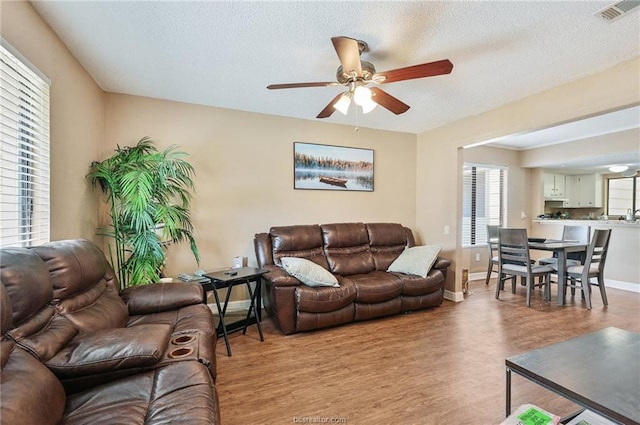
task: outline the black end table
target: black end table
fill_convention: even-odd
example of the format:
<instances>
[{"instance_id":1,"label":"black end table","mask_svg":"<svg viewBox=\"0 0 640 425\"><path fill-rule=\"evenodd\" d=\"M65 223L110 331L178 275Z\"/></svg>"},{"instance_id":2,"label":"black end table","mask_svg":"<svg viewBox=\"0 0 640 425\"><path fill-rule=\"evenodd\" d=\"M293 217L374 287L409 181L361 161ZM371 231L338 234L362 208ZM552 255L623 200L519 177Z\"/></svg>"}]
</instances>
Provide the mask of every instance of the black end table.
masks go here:
<instances>
[{"instance_id":1,"label":"black end table","mask_svg":"<svg viewBox=\"0 0 640 425\"><path fill-rule=\"evenodd\" d=\"M266 270L249 267L230 269L205 273L204 276L210 280L207 282L202 282L205 300L207 291L213 291L219 315L219 323L217 329L218 337L222 335L225 342L228 356L232 355L228 334L242 329L244 335L248 326L255 323L258 328L260 339L263 343L264 339L260 323L261 317L261 308L262 304L261 299L262 275L266 273ZM237 286L245 284L249 293L250 299L250 305L245 319L228 324L225 323L225 317L232 289ZM218 289L228 288L223 305L220 301ZM255 288L251 289L251 282L255 282Z\"/></svg>"}]
</instances>

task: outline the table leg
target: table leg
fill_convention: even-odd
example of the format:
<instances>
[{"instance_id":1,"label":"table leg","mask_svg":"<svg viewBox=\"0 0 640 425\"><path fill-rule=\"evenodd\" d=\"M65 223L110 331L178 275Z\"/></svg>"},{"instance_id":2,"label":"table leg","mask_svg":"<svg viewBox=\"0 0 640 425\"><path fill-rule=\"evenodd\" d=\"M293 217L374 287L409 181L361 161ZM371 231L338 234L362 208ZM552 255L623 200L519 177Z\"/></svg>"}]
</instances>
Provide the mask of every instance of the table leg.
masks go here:
<instances>
[{"instance_id":1,"label":"table leg","mask_svg":"<svg viewBox=\"0 0 640 425\"><path fill-rule=\"evenodd\" d=\"M219 316L219 323L218 327L222 329L223 336L225 343L227 351L228 356L231 357L232 355L226 327L224 320L228 303L229 297L231 291L231 287L227 288L227 293L225 298L225 302L223 307L221 307L220 301L217 289L216 289L214 285L213 289L214 295Z\"/></svg>"},{"instance_id":2,"label":"table leg","mask_svg":"<svg viewBox=\"0 0 640 425\"><path fill-rule=\"evenodd\" d=\"M566 284L566 252L564 249L560 249L556 252L558 252L557 262L558 266L558 284L557 305L564 305L565 300Z\"/></svg>"},{"instance_id":3,"label":"table leg","mask_svg":"<svg viewBox=\"0 0 640 425\"><path fill-rule=\"evenodd\" d=\"M508 417L511 413L511 369L507 367L506 370L506 413L505 417Z\"/></svg>"},{"instance_id":4,"label":"table leg","mask_svg":"<svg viewBox=\"0 0 640 425\"><path fill-rule=\"evenodd\" d=\"M259 318L256 309L255 297L258 292L258 288L257 286L260 282L256 281L256 287L255 291L252 291L249 279L246 282L250 297L250 305L249 310L245 319L245 325L243 330L243 334L246 334L246 330L248 326L249 320L251 316L251 312L253 311L256 322L258 329L261 342L264 342L264 339Z\"/></svg>"}]
</instances>

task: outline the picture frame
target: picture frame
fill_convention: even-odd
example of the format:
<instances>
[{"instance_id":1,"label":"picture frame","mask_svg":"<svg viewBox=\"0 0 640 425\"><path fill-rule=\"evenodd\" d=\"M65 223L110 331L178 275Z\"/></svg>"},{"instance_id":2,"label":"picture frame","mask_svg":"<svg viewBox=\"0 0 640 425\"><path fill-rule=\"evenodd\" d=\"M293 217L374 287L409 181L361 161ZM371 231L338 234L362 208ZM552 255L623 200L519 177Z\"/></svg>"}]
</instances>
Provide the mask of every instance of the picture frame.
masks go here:
<instances>
[{"instance_id":1,"label":"picture frame","mask_svg":"<svg viewBox=\"0 0 640 425\"><path fill-rule=\"evenodd\" d=\"M294 189L315 190L360 191L374 192L374 153L373 149L358 148L341 146L294 142Z\"/></svg>"}]
</instances>

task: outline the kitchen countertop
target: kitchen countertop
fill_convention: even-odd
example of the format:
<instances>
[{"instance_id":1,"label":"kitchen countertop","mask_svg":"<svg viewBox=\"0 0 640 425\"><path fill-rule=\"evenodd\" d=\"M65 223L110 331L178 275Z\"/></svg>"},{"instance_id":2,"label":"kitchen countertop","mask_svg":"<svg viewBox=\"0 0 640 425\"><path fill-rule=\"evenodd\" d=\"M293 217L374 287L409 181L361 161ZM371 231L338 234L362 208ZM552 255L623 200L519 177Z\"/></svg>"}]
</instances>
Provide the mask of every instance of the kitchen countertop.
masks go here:
<instances>
[{"instance_id":1,"label":"kitchen countertop","mask_svg":"<svg viewBox=\"0 0 640 425\"><path fill-rule=\"evenodd\" d=\"M547 224L563 224L590 225L597 226L599 225L611 227L623 227L640 228L640 219L632 222L624 220L603 220L595 219L591 220L569 219L535 219L532 221L536 223Z\"/></svg>"}]
</instances>

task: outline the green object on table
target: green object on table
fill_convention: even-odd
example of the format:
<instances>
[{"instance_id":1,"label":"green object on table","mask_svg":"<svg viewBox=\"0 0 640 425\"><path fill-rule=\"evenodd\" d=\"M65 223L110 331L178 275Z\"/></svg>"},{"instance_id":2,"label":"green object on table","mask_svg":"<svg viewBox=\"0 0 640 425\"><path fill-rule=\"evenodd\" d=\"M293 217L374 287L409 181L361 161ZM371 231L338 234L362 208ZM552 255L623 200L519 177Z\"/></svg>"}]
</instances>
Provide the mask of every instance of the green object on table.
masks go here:
<instances>
[{"instance_id":1,"label":"green object on table","mask_svg":"<svg viewBox=\"0 0 640 425\"><path fill-rule=\"evenodd\" d=\"M517 417L522 421L522 425L547 425L552 423L552 419L544 413L534 408L531 408L526 411Z\"/></svg>"}]
</instances>

